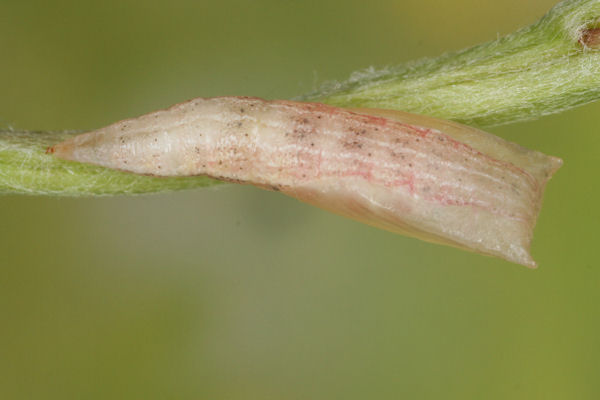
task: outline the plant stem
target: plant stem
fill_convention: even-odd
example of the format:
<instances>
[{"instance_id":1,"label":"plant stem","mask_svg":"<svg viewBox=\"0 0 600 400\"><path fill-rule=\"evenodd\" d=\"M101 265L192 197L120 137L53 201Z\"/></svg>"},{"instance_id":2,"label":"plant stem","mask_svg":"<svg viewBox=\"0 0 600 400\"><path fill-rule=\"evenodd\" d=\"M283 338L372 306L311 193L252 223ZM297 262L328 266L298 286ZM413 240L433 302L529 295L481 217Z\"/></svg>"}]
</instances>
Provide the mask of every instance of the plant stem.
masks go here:
<instances>
[{"instance_id":1,"label":"plant stem","mask_svg":"<svg viewBox=\"0 0 600 400\"><path fill-rule=\"evenodd\" d=\"M301 100L322 102L342 107L363 107L397 109L482 126L487 126L534 119L593 101L600 96L600 0L565 0L556 6L538 22L505 37L458 52L377 71L372 69L354 74L345 82L328 84L316 92L303 96ZM68 138L77 132L47 133L0 131L0 193L77 196L151 193L215 185L218 181L203 177L181 178L161 178L135 175L84 164L63 161L45 154L46 148Z\"/></svg>"},{"instance_id":2,"label":"plant stem","mask_svg":"<svg viewBox=\"0 0 600 400\"><path fill-rule=\"evenodd\" d=\"M500 39L454 53L381 70L372 69L354 74L345 82L327 84L317 92L304 96L302 100L319 101L343 107L362 107L392 109L423 114L464 123L469 125L490 126L534 119L588 103L600 98L600 30L596 29L600 24L600 0L567 0L558 4L536 23Z\"/></svg>"}]
</instances>

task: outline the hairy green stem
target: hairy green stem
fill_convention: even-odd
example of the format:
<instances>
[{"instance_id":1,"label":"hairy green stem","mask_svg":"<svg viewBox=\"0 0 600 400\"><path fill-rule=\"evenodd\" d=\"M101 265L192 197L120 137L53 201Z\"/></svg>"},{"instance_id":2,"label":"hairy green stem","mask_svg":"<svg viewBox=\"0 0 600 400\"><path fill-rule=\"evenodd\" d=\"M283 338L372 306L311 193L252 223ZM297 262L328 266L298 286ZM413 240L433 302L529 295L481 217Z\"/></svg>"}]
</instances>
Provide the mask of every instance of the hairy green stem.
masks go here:
<instances>
[{"instance_id":1,"label":"hairy green stem","mask_svg":"<svg viewBox=\"0 0 600 400\"><path fill-rule=\"evenodd\" d=\"M397 109L482 126L488 126L533 119L594 101L600 96L600 0L565 0L556 6L538 22L503 38L458 52L377 71L373 69L354 74L346 82L325 84L320 90L300 98L309 101L318 101L342 107L363 107ZM181 178L160 178L135 175L83 164L63 161L45 154L46 148L65 139L74 133L42 133L5 131L0 133L0 193L73 196L128 194L159 192L214 185L219 182L203 177Z\"/></svg>"},{"instance_id":2,"label":"hairy green stem","mask_svg":"<svg viewBox=\"0 0 600 400\"><path fill-rule=\"evenodd\" d=\"M423 114L473 125L490 126L528 120L555 113L596 100L600 97L600 32L596 29L600 23L600 0L568 0L560 3L536 23L505 37L458 52L382 70L369 70L353 74L347 82L329 83L318 91L303 97L302 100L316 100L344 107L362 107L394 109Z\"/></svg>"}]
</instances>

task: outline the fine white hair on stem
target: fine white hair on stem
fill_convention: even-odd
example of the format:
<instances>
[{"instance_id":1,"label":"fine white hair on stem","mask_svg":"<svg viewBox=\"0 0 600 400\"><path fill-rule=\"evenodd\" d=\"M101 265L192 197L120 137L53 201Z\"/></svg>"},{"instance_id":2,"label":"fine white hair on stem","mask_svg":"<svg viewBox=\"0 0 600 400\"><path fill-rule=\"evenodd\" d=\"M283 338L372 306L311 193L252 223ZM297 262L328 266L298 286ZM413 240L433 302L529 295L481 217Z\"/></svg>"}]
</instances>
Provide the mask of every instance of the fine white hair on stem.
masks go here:
<instances>
[{"instance_id":1,"label":"fine white hair on stem","mask_svg":"<svg viewBox=\"0 0 600 400\"><path fill-rule=\"evenodd\" d=\"M597 28L600 20L600 0L567 0L559 3L537 22L505 37L467 49L433 58L415 61L393 67L379 69L371 67L363 71L353 73L346 81L325 83L318 90L297 99L307 101L318 101L343 107L367 107L393 109L424 114L477 126L491 126L535 119L542 116L560 112L599 99L600 92L600 33L590 36L590 29ZM587 35L595 40L582 40Z\"/></svg>"}]
</instances>

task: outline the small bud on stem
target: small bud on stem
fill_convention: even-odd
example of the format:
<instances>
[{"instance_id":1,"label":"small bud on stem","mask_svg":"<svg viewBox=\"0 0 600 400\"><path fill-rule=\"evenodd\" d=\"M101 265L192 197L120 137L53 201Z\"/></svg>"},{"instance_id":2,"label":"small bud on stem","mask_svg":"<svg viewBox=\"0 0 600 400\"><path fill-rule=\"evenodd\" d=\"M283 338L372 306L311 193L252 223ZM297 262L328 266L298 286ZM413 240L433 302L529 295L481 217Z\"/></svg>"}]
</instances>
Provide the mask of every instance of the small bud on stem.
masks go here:
<instances>
[{"instance_id":1,"label":"small bud on stem","mask_svg":"<svg viewBox=\"0 0 600 400\"><path fill-rule=\"evenodd\" d=\"M586 29L582 32L580 42L583 45L588 48L595 49L600 49L600 28L589 28L591 29Z\"/></svg>"}]
</instances>

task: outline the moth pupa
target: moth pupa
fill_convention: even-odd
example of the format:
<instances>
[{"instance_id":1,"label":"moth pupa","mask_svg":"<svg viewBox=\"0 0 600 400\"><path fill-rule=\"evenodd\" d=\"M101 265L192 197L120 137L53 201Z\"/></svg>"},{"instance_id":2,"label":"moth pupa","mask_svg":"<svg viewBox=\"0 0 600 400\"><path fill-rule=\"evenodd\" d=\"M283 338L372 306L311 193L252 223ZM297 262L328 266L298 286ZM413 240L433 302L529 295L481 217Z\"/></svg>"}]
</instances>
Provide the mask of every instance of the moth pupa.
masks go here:
<instances>
[{"instance_id":1,"label":"moth pupa","mask_svg":"<svg viewBox=\"0 0 600 400\"><path fill-rule=\"evenodd\" d=\"M537 265L528 253L546 182L563 163L560 159L529 150L482 131L455 123L396 111L369 109L343 109L316 103L273 101L243 97L196 98L195 99L135 118L124 120L103 128L76 136L48 150L63 159L84 162L135 173L162 176L183 176L204 175L223 180L249 184L284 193L305 202L386 230L498 257L530 267Z\"/></svg>"}]
</instances>

